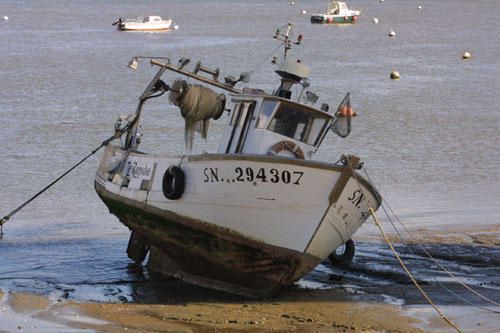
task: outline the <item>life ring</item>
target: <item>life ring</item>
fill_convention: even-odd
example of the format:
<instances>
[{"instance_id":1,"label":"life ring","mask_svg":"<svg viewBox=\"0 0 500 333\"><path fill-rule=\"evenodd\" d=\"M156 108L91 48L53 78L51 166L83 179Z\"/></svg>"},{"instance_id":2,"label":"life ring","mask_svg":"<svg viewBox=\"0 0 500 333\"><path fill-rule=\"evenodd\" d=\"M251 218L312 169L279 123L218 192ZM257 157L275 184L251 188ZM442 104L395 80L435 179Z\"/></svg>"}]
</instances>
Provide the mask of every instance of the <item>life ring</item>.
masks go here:
<instances>
[{"instance_id":1,"label":"life ring","mask_svg":"<svg viewBox=\"0 0 500 333\"><path fill-rule=\"evenodd\" d=\"M167 199L174 200L179 199L182 195L184 191L185 181L185 176L183 171L179 167L175 166L171 166L167 168L164 174L162 184L162 190L164 195Z\"/></svg>"},{"instance_id":2,"label":"life ring","mask_svg":"<svg viewBox=\"0 0 500 333\"><path fill-rule=\"evenodd\" d=\"M295 143L291 141L280 141L272 146L269 150L269 154L273 155L277 155L282 151L289 151L293 153L297 159L304 159L304 153L300 146Z\"/></svg>"},{"instance_id":3,"label":"life ring","mask_svg":"<svg viewBox=\"0 0 500 333\"><path fill-rule=\"evenodd\" d=\"M328 256L328 258L333 265L341 265L346 264L352 261L353 258L355 253L355 247L354 242L350 238L346 243L340 246Z\"/></svg>"}]
</instances>

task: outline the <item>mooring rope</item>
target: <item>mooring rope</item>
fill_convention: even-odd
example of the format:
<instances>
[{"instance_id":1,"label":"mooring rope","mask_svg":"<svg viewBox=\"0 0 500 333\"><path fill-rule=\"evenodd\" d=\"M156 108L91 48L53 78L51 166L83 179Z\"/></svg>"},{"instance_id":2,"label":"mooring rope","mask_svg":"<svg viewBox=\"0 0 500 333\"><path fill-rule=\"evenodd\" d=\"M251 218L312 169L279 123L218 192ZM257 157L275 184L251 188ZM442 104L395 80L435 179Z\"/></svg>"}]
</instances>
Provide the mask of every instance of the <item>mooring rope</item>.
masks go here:
<instances>
[{"instance_id":1,"label":"mooring rope","mask_svg":"<svg viewBox=\"0 0 500 333\"><path fill-rule=\"evenodd\" d=\"M458 332L462 333L462 331L440 310L430 297L425 291L419 284L416 280L413 275L404 263L392 244L392 243L385 233L382 227L380 222L375 214L375 212L366 199L365 201L367 206L370 213L381 233L384 239L389 246L394 255L413 283L419 291L428 302L436 311L444 321ZM350 168L354 178L358 185L360 192L367 198L360 183L357 175L352 165L348 159L347 164Z\"/></svg>"},{"instance_id":2,"label":"mooring rope","mask_svg":"<svg viewBox=\"0 0 500 333\"><path fill-rule=\"evenodd\" d=\"M115 135L103 141L98 147L93 150L87 155L77 163L57 178L41 190L19 206L11 212L3 217L0 221L0 236L4 235L3 234L3 225L14 215L21 210L30 203L47 190L80 165L93 155L103 147L105 146L111 141L117 138ZM124 132L120 131L120 136Z\"/></svg>"},{"instance_id":3,"label":"mooring rope","mask_svg":"<svg viewBox=\"0 0 500 333\"><path fill-rule=\"evenodd\" d=\"M460 279L445 267L438 262L437 259L432 256L421 244L417 243L417 246L431 259L433 263L437 265L445 272L451 277L455 279L456 282L477 296L490 303L496 306L500 306L500 303L490 299L475 290L471 287L459 280ZM406 242L405 238L401 234L394 224L389 214L386 210L384 206L386 206L395 218L397 222L401 225L406 233L411 234L411 233L402 222L392 209L387 201L384 198L384 203L382 207L389 221L400 238L404 242ZM444 286L440 281L436 280L439 284L457 297L469 304L478 308L491 312L496 313L500 313L499 311L492 310L481 306L476 305L472 303L466 299L460 296ZM411 253L415 255L415 254L409 245L405 243L406 247L410 250ZM368 180L371 182L371 180L365 168L364 172ZM421 239L417 236L416 236L419 240Z\"/></svg>"},{"instance_id":4,"label":"mooring rope","mask_svg":"<svg viewBox=\"0 0 500 333\"><path fill-rule=\"evenodd\" d=\"M421 244L416 244L428 257L435 264L440 267L440 269L446 273L455 280L454 281L477 296L490 303L497 306L500 306L500 304L492 300L481 294L466 284L459 280L460 279L456 276L437 261ZM454 292L438 280L436 279L432 279L435 281L442 287L452 294L466 303L470 305L489 312L496 313L500 313L500 311L491 310L485 307L481 306L475 304L463 297ZM383 210L394 229L410 252L414 255L416 255L409 244L405 244L406 240L396 227L390 216L383 205L382 206ZM400 225L404 228L407 233L410 233L403 224L399 221L398 221ZM386 204L389 210L393 211L388 204ZM392 213L398 220L398 217L392 212Z\"/></svg>"},{"instance_id":5,"label":"mooring rope","mask_svg":"<svg viewBox=\"0 0 500 333\"><path fill-rule=\"evenodd\" d=\"M407 274L413 283L424 297L438 313L441 317L446 322L458 332L462 332L436 305L429 296L418 283L403 261L400 257L389 239L383 230L381 225L372 207L369 207L369 211L381 233L384 239L389 246L392 251L400 264Z\"/></svg>"}]
</instances>

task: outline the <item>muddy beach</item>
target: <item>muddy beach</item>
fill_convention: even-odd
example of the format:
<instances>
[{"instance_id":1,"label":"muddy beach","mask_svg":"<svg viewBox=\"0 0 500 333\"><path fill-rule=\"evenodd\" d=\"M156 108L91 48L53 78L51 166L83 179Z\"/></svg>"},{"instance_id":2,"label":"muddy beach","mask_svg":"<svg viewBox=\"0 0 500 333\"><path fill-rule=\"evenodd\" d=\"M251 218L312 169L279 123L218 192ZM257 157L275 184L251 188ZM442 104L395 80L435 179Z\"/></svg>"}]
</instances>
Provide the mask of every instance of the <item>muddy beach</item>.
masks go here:
<instances>
[{"instance_id":1,"label":"muddy beach","mask_svg":"<svg viewBox=\"0 0 500 333\"><path fill-rule=\"evenodd\" d=\"M311 291L297 290L269 301L239 301L229 298L206 298L195 295L184 297L193 301L181 302L174 301L162 303L84 303L69 301L62 301L51 304L46 297L24 294L9 294L7 302L13 312L24 315L14 324L12 318L4 317L11 324L7 331L15 329L22 331L44 331L53 324L53 327L101 332L217 332L346 332L419 332L411 326L418 320L402 315L397 307L354 299L350 296L337 291ZM39 326L42 319L46 324Z\"/></svg>"},{"instance_id":2,"label":"muddy beach","mask_svg":"<svg viewBox=\"0 0 500 333\"><path fill-rule=\"evenodd\" d=\"M0 314L2 318L0 332L124 332L377 332L453 332L454 330L444 322L413 285L384 244L373 237L357 239L357 254L352 264L344 267L334 267L325 262L291 288L274 299L251 300L192 286L177 280L142 271L143 267L131 266L129 270L136 270L138 275L147 274L141 279L108 286L108 301L85 300L75 287L59 288L59 292L46 295L0 290ZM500 298L498 277L500 264L499 228L489 227L468 232L459 228L452 231L419 230L419 234L430 240L424 244L415 242L407 247L397 243L396 248L420 284L442 311L461 329L467 332L496 332L500 324L498 317L499 308L472 294L459 284L463 282L494 301ZM453 279L436 267L436 262L453 270ZM424 259L430 253L436 261L429 265Z\"/></svg>"}]
</instances>

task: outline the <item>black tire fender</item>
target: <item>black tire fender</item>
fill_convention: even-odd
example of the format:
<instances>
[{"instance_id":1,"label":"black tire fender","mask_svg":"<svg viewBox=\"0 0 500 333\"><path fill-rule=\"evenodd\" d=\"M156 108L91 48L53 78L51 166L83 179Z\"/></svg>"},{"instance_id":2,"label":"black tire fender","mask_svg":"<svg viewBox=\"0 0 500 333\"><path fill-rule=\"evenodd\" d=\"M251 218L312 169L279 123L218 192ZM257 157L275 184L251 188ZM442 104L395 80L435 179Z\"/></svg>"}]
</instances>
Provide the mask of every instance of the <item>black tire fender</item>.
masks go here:
<instances>
[{"instance_id":1,"label":"black tire fender","mask_svg":"<svg viewBox=\"0 0 500 333\"><path fill-rule=\"evenodd\" d=\"M342 245L328 256L328 258L333 265L339 265L346 264L352 261L353 258L355 253L355 247L354 243L351 238L346 243ZM338 250L341 250L341 252L337 253Z\"/></svg>"},{"instance_id":2,"label":"black tire fender","mask_svg":"<svg viewBox=\"0 0 500 333\"><path fill-rule=\"evenodd\" d=\"M167 168L164 174L162 184L162 190L164 195L167 199L174 200L179 199L182 195L184 191L185 183L185 177L184 173L180 167L176 166L171 166Z\"/></svg>"}]
</instances>

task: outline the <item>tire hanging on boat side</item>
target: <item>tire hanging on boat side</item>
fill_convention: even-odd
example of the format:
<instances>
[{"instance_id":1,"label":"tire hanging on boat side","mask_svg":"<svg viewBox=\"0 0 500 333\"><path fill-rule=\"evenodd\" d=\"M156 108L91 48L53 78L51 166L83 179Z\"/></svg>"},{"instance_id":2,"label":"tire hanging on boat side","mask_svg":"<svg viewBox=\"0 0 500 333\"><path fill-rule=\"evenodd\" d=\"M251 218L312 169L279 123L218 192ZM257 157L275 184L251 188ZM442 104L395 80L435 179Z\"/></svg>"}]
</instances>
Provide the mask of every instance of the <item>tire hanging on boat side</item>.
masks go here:
<instances>
[{"instance_id":1,"label":"tire hanging on boat side","mask_svg":"<svg viewBox=\"0 0 500 333\"><path fill-rule=\"evenodd\" d=\"M179 167L175 166L171 166L167 168L163 176L162 189L164 195L167 199L174 200L179 199L182 195L184 191L185 181L185 176L183 171Z\"/></svg>"},{"instance_id":2,"label":"tire hanging on boat side","mask_svg":"<svg viewBox=\"0 0 500 333\"><path fill-rule=\"evenodd\" d=\"M328 257L329 261L334 265L341 265L346 264L352 261L353 258L355 253L355 247L354 242L350 238L346 243L340 246L339 248L343 247L341 254L337 254L337 249L332 252Z\"/></svg>"}]
</instances>

